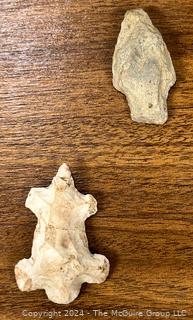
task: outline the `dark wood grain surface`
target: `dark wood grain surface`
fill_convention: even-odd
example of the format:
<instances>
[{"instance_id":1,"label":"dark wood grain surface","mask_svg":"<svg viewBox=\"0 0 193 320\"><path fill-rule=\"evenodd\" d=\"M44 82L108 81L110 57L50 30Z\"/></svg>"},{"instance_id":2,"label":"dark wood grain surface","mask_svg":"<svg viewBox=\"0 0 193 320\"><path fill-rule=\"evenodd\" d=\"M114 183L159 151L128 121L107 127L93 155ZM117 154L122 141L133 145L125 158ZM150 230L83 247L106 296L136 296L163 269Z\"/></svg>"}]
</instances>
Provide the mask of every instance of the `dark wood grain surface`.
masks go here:
<instances>
[{"instance_id":1,"label":"dark wood grain surface","mask_svg":"<svg viewBox=\"0 0 193 320\"><path fill-rule=\"evenodd\" d=\"M139 311L183 310L187 311L186 319L193 319L193 0L126 1L116 0L0 0L0 191L0 236L1 240L0 263L0 320L33 319L22 315L23 311L37 312L54 310L58 311L80 309L88 310L91 314L77 319L94 319L93 310L98 309L105 311L125 309ZM76 185L81 192L93 194L98 202L98 213L87 221L87 232L91 251L106 255L110 259L111 269L108 280L100 285L84 285L78 298L69 306L62 306L49 302L44 291L20 292L16 286L13 269L20 258L29 258L36 218L24 205L26 197L31 187L47 186L63 161L69 164L75 179ZM163 126L137 124L130 120L129 111L125 98L113 88L111 69L113 51L125 10L142 6L149 14L155 26L159 28L170 51L177 74L177 83L170 93L168 104L169 110L169 121ZM142 319L164 319L160 317L144 317Z\"/></svg>"}]
</instances>

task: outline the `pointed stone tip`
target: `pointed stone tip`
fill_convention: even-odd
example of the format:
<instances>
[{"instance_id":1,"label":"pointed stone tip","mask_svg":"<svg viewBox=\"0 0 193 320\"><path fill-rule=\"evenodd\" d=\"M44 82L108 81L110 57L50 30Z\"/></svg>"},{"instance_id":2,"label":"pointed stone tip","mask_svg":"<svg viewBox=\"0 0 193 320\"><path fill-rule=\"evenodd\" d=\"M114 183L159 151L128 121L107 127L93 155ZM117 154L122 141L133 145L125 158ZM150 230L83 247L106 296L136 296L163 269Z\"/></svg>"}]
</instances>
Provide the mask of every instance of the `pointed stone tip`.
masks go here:
<instances>
[{"instance_id":1,"label":"pointed stone tip","mask_svg":"<svg viewBox=\"0 0 193 320\"><path fill-rule=\"evenodd\" d=\"M67 164L65 163L63 163L59 168L57 173L56 176L63 179L69 179L71 177L71 173L69 168Z\"/></svg>"},{"instance_id":2,"label":"pointed stone tip","mask_svg":"<svg viewBox=\"0 0 193 320\"><path fill-rule=\"evenodd\" d=\"M137 9L132 9L127 11L126 10L125 17L131 16L135 17L133 16L140 18L141 16L141 18L143 17L148 18L150 19L146 11L142 8L135 8Z\"/></svg>"}]
</instances>

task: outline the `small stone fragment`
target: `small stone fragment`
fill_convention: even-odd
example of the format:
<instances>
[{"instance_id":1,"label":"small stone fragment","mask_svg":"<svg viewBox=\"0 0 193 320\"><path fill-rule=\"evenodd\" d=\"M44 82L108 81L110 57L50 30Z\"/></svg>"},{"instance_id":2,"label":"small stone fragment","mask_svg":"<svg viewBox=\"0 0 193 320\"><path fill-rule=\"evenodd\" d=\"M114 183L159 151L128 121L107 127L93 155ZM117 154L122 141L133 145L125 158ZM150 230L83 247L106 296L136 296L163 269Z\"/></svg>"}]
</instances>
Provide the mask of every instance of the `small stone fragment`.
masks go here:
<instances>
[{"instance_id":1,"label":"small stone fragment","mask_svg":"<svg viewBox=\"0 0 193 320\"><path fill-rule=\"evenodd\" d=\"M98 254L91 254L88 247L88 243L85 230L85 220L90 216L95 214L97 210L97 203L93 196L81 194L74 186L74 182L67 164L63 164L59 169L50 186L46 188L32 188L26 200L26 207L32 210L37 217L38 221L34 234L31 257L27 259L20 260L15 267L15 273L17 284L20 290L25 291L29 291L39 289L45 289L47 295L50 300L56 303L63 304L67 304L73 301L78 295L83 282L94 283L102 283L108 275L109 271L109 261L105 256Z\"/></svg>"},{"instance_id":2,"label":"small stone fragment","mask_svg":"<svg viewBox=\"0 0 193 320\"><path fill-rule=\"evenodd\" d=\"M112 70L113 72L113 84L116 89L126 95L130 109L132 121L154 124L163 124L168 120L167 103L167 99L169 90L174 84L176 80L176 76L170 55L160 33L153 25L149 17L145 11L141 9L127 11L123 20L114 53Z\"/></svg>"}]
</instances>

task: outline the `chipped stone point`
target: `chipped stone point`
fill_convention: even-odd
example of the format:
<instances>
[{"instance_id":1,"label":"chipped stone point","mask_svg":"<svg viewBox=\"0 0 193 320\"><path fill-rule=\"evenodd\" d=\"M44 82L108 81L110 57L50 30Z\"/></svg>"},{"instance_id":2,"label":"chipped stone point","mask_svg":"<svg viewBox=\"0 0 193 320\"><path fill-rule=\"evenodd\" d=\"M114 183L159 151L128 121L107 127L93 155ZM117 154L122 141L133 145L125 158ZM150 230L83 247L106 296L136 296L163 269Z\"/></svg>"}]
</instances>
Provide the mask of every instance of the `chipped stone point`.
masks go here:
<instances>
[{"instance_id":1,"label":"chipped stone point","mask_svg":"<svg viewBox=\"0 0 193 320\"><path fill-rule=\"evenodd\" d=\"M155 28L146 12L141 9L127 11L123 20L114 53L112 70L113 72L113 84L116 89L126 95L130 109L132 121L154 124L163 124L168 120L167 103L167 99L169 90L174 84L176 80L176 76L170 55L159 31Z\"/></svg>"},{"instance_id":2,"label":"chipped stone point","mask_svg":"<svg viewBox=\"0 0 193 320\"><path fill-rule=\"evenodd\" d=\"M109 262L105 256L98 254L91 254L88 247L88 243L85 230L85 220L90 216L95 214L97 210L97 203L93 196L81 194L74 186L74 182L67 164L63 164L59 169L50 186L46 188L32 188L26 200L26 207L32 210L38 220L34 235L31 256L29 259L20 260L15 267L15 273L17 284L20 290L25 291L29 291L39 289L45 289L47 295L50 300L56 303L65 304L72 302L78 295L83 282L94 283L102 283L108 275L109 271Z\"/></svg>"}]
</instances>

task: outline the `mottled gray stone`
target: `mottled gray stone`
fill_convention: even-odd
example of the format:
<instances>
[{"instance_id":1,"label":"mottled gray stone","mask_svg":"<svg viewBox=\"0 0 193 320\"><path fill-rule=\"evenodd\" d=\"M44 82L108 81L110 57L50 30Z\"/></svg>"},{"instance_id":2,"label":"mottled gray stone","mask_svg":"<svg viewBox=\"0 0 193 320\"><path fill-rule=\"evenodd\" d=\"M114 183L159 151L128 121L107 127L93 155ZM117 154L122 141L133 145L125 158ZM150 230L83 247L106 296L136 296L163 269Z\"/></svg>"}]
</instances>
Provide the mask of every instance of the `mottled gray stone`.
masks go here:
<instances>
[{"instance_id":1,"label":"mottled gray stone","mask_svg":"<svg viewBox=\"0 0 193 320\"><path fill-rule=\"evenodd\" d=\"M169 90L176 80L176 76L170 55L159 31L155 28L146 12L141 9L127 11L121 26L121 30L117 42L113 58L113 84L116 89L125 94L130 108L132 120L139 122L157 124L163 124L168 120L167 103L167 99Z\"/></svg>"}]
</instances>

